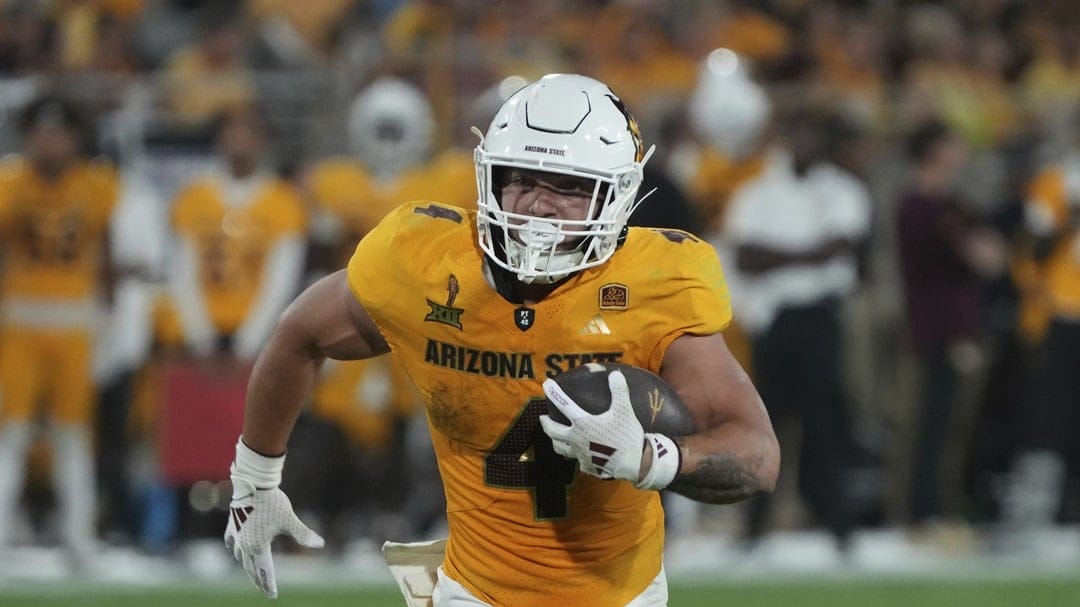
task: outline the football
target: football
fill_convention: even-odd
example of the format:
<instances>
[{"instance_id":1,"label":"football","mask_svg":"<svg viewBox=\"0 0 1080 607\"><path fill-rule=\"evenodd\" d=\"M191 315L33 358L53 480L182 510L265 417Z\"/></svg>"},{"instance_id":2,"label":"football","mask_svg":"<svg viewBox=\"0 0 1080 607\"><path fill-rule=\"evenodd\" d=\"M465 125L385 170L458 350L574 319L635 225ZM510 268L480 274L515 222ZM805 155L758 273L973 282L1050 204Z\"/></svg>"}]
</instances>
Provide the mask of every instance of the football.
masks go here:
<instances>
[{"instance_id":1,"label":"football","mask_svg":"<svg viewBox=\"0 0 1080 607\"><path fill-rule=\"evenodd\" d=\"M594 414L602 413L608 409L611 399L607 376L610 371L620 370L626 379L634 410L645 431L659 433L674 437L684 436L694 433L695 425L688 408L672 387L659 376L639 367L620 363L594 363L579 366L553 378L563 391L583 409ZM549 416L554 420L568 425L569 421L549 399L547 405Z\"/></svg>"}]
</instances>

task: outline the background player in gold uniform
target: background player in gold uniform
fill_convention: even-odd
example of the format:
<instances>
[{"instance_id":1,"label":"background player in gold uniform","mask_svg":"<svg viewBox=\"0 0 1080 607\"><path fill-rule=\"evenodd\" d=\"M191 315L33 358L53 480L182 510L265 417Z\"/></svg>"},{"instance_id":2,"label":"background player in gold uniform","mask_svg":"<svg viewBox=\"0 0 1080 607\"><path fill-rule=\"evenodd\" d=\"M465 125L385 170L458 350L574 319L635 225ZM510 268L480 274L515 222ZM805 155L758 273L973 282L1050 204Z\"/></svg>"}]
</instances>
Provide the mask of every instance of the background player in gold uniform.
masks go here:
<instances>
[{"instance_id":1,"label":"background player in gold uniform","mask_svg":"<svg viewBox=\"0 0 1080 607\"><path fill-rule=\"evenodd\" d=\"M408 81L385 75L367 84L355 97L348 116L349 154L322 159L305 172L302 182L311 211L308 279L319 278L342 267L349 259L359 240L387 214L402 203L415 200L438 200L466 208L475 208L476 191L471 150L451 148L439 152L435 147L436 126L431 105L423 91ZM426 525L425 520L436 519L443 509L438 501L420 508L417 496L442 492L415 388L396 361L388 359L363 360L326 364L313 396L311 412L341 427L347 438L357 470L352 508L364 508L365 525L379 542L389 533L395 536L412 535L391 529ZM331 544L340 536L333 524L326 526ZM314 482L321 475L308 474L303 482ZM287 486L297 477L288 475L285 482ZM338 498L341 492L320 492ZM424 447L410 448L414 442Z\"/></svg>"},{"instance_id":2,"label":"background player in gold uniform","mask_svg":"<svg viewBox=\"0 0 1080 607\"><path fill-rule=\"evenodd\" d=\"M1056 521L1064 498L1068 474L1076 469L1075 450L1071 446L1079 421L1080 379L1077 353L1080 349L1080 144L1080 139L1055 162L1039 171L1030 182L1024 208L1025 246L1019 250L1022 274L1018 276L1023 295L1021 316L1028 340L1036 345L1030 364L1020 427L1020 452L1014 462L1006 497L1004 517L1013 542L1034 544L1035 530L1047 528Z\"/></svg>"},{"instance_id":3,"label":"background player in gold uniform","mask_svg":"<svg viewBox=\"0 0 1080 607\"><path fill-rule=\"evenodd\" d=\"M228 461L232 424L239 422L245 383L253 360L272 329L275 320L299 289L303 266L307 217L296 189L268 167L268 125L257 107L233 107L219 118L214 137L219 164L181 189L172 205L170 223L179 246L171 261L170 292L178 314L189 359L170 360L162 372L164 397L161 446L162 472L167 482L182 489L204 480L221 480L220 460ZM188 511L181 517L186 535L199 534L219 525ZM172 445L192 445L197 458L183 458ZM207 428L191 420L213 416L216 423ZM181 499L180 508L188 508L191 500Z\"/></svg>"},{"instance_id":4,"label":"background player in gold uniform","mask_svg":"<svg viewBox=\"0 0 1080 607\"><path fill-rule=\"evenodd\" d=\"M2 393L0 444L0 542L5 538L7 524L22 487L27 452L32 438L31 426L40 410L51 423L54 485L62 507L61 534L77 564L85 564L93 547L96 502L91 427L94 409L91 361L98 302L106 270L106 242L110 216L117 201L117 178L111 166L82 158L86 134L74 106L50 96L34 103L26 111L23 128L25 155L5 159L0 165L0 247L4 263L0 284L0 386Z\"/></svg>"},{"instance_id":5,"label":"background player in gold uniform","mask_svg":"<svg viewBox=\"0 0 1080 607\"><path fill-rule=\"evenodd\" d=\"M635 122L608 86L583 76L552 74L520 90L501 107L476 153L480 199L477 213L429 202L401 206L361 241L346 271L331 274L300 296L282 318L257 363L249 389L243 434L232 469L234 497L225 540L266 595L278 595L269 545L275 535L286 532L308 547L322 545L321 538L301 523L278 486L288 435L324 358L364 358L393 351L422 393L444 483L450 534L432 599L435 605L667 605L667 587L662 567L663 513L657 491L667 488L701 501L734 502L775 486L780 454L770 422L756 390L726 348L721 332L731 317L722 270L712 247L686 232L624 227L634 207L646 157ZM578 417L570 427L555 428L546 416L544 379L591 360L616 360L656 371L682 395L701 431L681 439L646 433L616 398L615 414ZM588 451L597 442L615 448L606 464L598 465ZM617 389L622 375L613 373L608 379Z\"/></svg>"},{"instance_id":6,"label":"background player in gold uniform","mask_svg":"<svg viewBox=\"0 0 1080 607\"><path fill-rule=\"evenodd\" d=\"M307 220L299 196L292 186L263 166L266 143L265 125L256 110L244 107L223 114L216 139L222 167L195 180L179 192L172 206L171 223L180 243L172 278L172 292L182 323L186 345L194 356L204 357L216 352L225 337L232 347L223 353L242 361L253 359L269 332L276 316L297 290L304 260L304 235Z\"/></svg>"}]
</instances>

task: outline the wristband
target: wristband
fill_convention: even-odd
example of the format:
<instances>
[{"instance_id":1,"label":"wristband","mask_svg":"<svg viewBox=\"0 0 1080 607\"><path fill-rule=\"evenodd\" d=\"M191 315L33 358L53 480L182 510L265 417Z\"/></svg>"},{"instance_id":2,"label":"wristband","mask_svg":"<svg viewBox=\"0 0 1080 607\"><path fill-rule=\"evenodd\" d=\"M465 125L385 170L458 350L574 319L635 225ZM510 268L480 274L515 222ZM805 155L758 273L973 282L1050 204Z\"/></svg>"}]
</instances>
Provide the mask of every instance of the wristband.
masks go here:
<instances>
[{"instance_id":1,"label":"wristband","mask_svg":"<svg viewBox=\"0 0 1080 607\"><path fill-rule=\"evenodd\" d=\"M652 445L653 456L650 468L645 477L635 484L636 488L644 490L661 490L667 487L676 477L681 467L681 451L673 439L665 435L656 433L646 433L644 439Z\"/></svg>"},{"instance_id":2,"label":"wristband","mask_svg":"<svg viewBox=\"0 0 1080 607\"><path fill-rule=\"evenodd\" d=\"M280 485L285 458L285 454L275 457L268 457L253 450L244 443L242 437L237 441L235 459L230 469L230 474L249 482L257 489L271 489Z\"/></svg>"}]
</instances>

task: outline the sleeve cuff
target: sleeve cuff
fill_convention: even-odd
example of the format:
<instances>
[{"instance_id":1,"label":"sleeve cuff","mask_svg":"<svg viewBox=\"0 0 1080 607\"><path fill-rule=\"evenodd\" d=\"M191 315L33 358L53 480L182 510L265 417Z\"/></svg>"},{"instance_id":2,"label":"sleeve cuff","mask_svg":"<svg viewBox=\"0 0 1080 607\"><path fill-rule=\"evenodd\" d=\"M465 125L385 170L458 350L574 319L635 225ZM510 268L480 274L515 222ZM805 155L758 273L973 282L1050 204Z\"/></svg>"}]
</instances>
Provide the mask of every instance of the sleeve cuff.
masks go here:
<instances>
[{"instance_id":1,"label":"sleeve cuff","mask_svg":"<svg viewBox=\"0 0 1080 607\"><path fill-rule=\"evenodd\" d=\"M675 478L681 467L681 453L678 446L673 439L665 435L656 433L647 433L644 438L652 444L653 456L651 467L645 477L635 484L638 489L647 490L661 490L667 487Z\"/></svg>"},{"instance_id":2,"label":"sleeve cuff","mask_svg":"<svg viewBox=\"0 0 1080 607\"><path fill-rule=\"evenodd\" d=\"M248 447L241 437L237 442L235 459L230 469L230 475L250 482L257 489L270 489L280 485L285 458L285 454L274 457L265 456Z\"/></svg>"}]
</instances>

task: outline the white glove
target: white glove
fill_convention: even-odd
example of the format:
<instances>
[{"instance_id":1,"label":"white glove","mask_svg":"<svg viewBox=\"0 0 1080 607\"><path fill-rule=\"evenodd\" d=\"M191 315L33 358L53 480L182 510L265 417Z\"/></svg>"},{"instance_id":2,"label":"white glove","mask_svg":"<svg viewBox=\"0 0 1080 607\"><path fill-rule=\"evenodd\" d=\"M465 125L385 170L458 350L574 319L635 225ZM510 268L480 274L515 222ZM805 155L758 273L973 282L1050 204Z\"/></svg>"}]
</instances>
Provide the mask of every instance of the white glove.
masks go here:
<instances>
[{"instance_id":1,"label":"white glove","mask_svg":"<svg viewBox=\"0 0 1080 607\"><path fill-rule=\"evenodd\" d=\"M236 559L241 562L254 583L270 599L276 598L278 593L271 551L271 541L280 534L288 534L300 544L310 548L322 548L325 542L323 538L302 523L293 510L290 500L278 487L284 462L284 455L277 457L266 457L250 449L240 439L236 447L236 457L230 469L233 493L224 540Z\"/></svg>"},{"instance_id":2,"label":"white glove","mask_svg":"<svg viewBox=\"0 0 1080 607\"><path fill-rule=\"evenodd\" d=\"M577 460L582 472L604 479L621 479L630 481L639 489L660 490L670 484L678 472L680 464L679 449L672 439L662 434L644 432L631 404L628 385L622 373L616 369L607 375L612 400L607 411L594 415L584 410L562 390L558 383L549 378L542 385L548 398L572 424L568 425L557 422L546 415L540 415L540 422L545 433L552 439L554 450L562 456ZM652 458L647 475L641 477L642 457L647 440L652 444Z\"/></svg>"}]
</instances>

